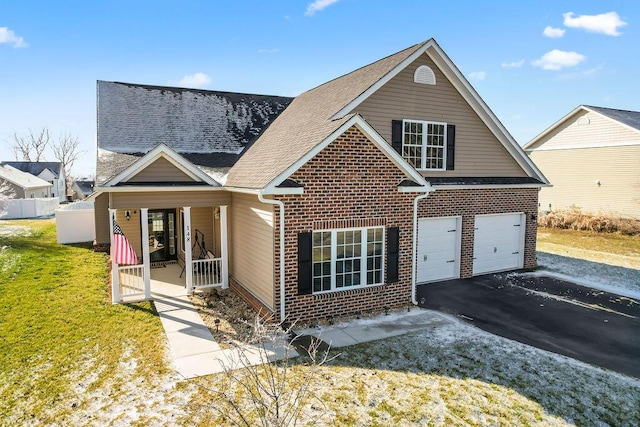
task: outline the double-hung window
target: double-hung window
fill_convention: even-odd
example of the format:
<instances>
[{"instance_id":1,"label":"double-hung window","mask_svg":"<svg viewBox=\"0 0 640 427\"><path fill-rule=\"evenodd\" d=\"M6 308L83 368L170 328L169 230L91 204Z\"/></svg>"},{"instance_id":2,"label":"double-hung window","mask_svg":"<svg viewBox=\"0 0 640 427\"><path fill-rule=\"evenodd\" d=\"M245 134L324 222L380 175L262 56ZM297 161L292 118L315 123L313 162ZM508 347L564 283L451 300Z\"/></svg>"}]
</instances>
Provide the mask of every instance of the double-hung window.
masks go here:
<instances>
[{"instance_id":1,"label":"double-hung window","mask_svg":"<svg viewBox=\"0 0 640 427\"><path fill-rule=\"evenodd\" d=\"M371 285L382 284L384 268L384 227L366 227L358 228L313 231L313 293L338 290Z\"/></svg>"},{"instance_id":2,"label":"double-hung window","mask_svg":"<svg viewBox=\"0 0 640 427\"><path fill-rule=\"evenodd\" d=\"M407 161L417 169L426 170L446 170L447 140L447 123L407 120L403 120L402 149L402 155Z\"/></svg>"}]
</instances>

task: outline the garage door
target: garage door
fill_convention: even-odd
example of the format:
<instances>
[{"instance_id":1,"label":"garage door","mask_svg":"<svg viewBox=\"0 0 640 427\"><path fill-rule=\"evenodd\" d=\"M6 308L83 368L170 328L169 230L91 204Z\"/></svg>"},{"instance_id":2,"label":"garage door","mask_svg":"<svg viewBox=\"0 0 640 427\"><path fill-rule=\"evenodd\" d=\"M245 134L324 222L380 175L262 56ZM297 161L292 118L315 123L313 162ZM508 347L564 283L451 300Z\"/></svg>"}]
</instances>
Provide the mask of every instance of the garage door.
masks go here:
<instances>
[{"instance_id":1,"label":"garage door","mask_svg":"<svg viewBox=\"0 0 640 427\"><path fill-rule=\"evenodd\" d=\"M525 214L520 213L489 215L479 215L475 217L473 274L477 275L492 272L511 270L523 267L524 253Z\"/></svg>"},{"instance_id":2,"label":"garage door","mask_svg":"<svg viewBox=\"0 0 640 427\"><path fill-rule=\"evenodd\" d=\"M459 277L459 273L461 217L446 217L444 218L423 218L418 221L417 278L418 283L450 279Z\"/></svg>"}]
</instances>

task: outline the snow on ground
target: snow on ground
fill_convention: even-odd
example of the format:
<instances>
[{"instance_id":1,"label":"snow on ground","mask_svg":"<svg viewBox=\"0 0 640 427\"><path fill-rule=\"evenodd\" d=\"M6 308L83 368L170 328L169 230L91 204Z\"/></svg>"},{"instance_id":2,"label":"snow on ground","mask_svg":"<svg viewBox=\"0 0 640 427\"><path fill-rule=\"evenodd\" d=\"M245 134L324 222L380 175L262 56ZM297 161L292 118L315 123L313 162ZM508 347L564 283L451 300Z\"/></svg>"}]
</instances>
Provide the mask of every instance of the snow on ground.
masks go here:
<instances>
[{"instance_id":1,"label":"snow on ground","mask_svg":"<svg viewBox=\"0 0 640 427\"><path fill-rule=\"evenodd\" d=\"M541 252L537 252L538 264L540 268L534 274L554 277L588 287L605 291L632 298L640 298L640 270L621 267Z\"/></svg>"},{"instance_id":2,"label":"snow on ground","mask_svg":"<svg viewBox=\"0 0 640 427\"><path fill-rule=\"evenodd\" d=\"M13 225L8 225L0 223L0 237L8 237L27 236L32 234L32 230L29 226Z\"/></svg>"},{"instance_id":3,"label":"snow on ground","mask_svg":"<svg viewBox=\"0 0 640 427\"><path fill-rule=\"evenodd\" d=\"M329 372L329 383L319 387L342 384L340 390L327 388L322 391L338 400L342 399L340 392L344 392L347 397L359 395L363 387L366 394L359 399L351 397L349 413L363 425L374 424L382 420L372 418L370 406L380 400L394 413L417 413L425 423L406 421L402 425L425 425L426 421L451 420L452 411L462 417L458 425L502 425L514 421L513 412L521 413L518 425L590 425L596 426L635 425L639 421L636 407L640 401L640 380L628 377L485 332L458 319L437 313L445 319L445 323L411 334L340 349L340 357L330 364L342 368ZM353 390L347 386L355 381L365 384Z\"/></svg>"}]
</instances>

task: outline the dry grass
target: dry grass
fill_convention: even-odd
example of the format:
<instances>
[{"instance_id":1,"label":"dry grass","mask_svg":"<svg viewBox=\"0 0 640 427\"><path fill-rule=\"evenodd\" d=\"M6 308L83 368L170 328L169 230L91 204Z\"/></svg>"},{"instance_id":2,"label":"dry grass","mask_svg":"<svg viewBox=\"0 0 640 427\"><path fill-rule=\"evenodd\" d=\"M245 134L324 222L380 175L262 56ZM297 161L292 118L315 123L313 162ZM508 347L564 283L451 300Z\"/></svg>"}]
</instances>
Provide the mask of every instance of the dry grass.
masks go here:
<instances>
[{"instance_id":1,"label":"dry grass","mask_svg":"<svg viewBox=\"0 0 640 427\"><path fill-rule=\"evenodd\" d=\"M538 222L539 226L548 228L565 229L603 233L617 233L631 236L640 235L640 221L634 219L614 217L598 214L589 214L581 212L578 208L563 211L550 212L544 215L540 215Z\"/></svg>"}]
</instances>

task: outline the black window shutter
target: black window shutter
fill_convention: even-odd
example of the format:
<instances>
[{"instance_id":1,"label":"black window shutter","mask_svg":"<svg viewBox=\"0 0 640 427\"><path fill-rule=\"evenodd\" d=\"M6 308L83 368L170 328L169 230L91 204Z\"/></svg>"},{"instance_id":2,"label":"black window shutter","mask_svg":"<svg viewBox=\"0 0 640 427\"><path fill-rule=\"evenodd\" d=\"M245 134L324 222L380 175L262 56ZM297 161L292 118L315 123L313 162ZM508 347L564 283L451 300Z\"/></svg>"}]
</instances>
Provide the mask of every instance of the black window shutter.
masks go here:
<instances>
[{"instance_id":1,"label":"black window shutter","mask_svg":"<svg viewBox=\"0 0 640 427\"><path fill-rule=\"evenodd\" d=\"M304 232L298 234L298 294L303 295L312 294L312 232Z\"/></svg>"},{"instance_id":2,"label":"black window shutter","mask_svg":"<svg viewBox=\"0 0 640 427\"><path fill-rule=\"evenodd\" d=\"M446 170L454 170L455 150L455 125L447 124L447 153Z\"/></svg>"},{"instance_id":3,"label":"black window shutter","mask_svg":"<svg viewBox=\"0 0 640 427\"><path fill-rule=\"evenodd\" d=\"M389 283L397 282L399 279L399 227L391 227L387 229L387 278L386 282Z\"/></svg>"},{"instance_id":4,"label":"black window shutter","mask_svg":"<svg viewBox=\"0 0 640 427\"><path fill-rule=\"evenodd\" d=\"M402 144L403 124L403 120L392 120L392 146L396 151L402 155Z\"/></svg>"}]
</instances>

